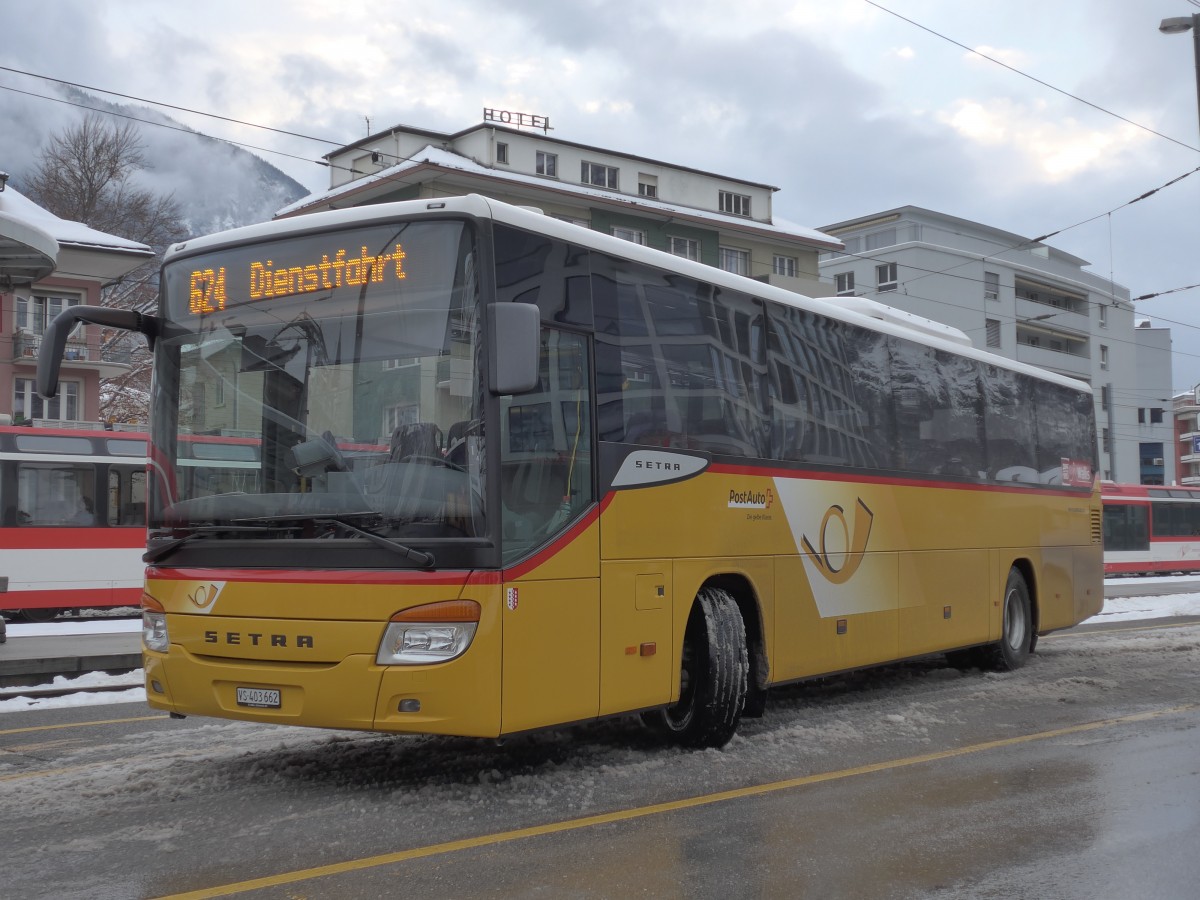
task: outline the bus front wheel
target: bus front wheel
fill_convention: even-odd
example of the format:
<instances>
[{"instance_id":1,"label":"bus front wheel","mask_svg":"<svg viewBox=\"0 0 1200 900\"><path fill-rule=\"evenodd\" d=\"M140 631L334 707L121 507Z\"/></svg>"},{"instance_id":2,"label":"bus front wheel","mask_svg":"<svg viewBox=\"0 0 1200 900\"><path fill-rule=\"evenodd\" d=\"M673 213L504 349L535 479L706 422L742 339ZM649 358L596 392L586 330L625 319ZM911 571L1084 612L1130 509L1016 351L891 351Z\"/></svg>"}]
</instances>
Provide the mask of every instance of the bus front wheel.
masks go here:
<instances>
[{"instance_id":1,"label":"bus front wheel","mask_svg":"<svg viewBox=\"0 0 1200 900\"><path fill-rule=\"evenodd\" d=\"M686 627L682 656L679 701L670 707L645 713L642 719L650 729L680 745L697 748L718 748L727 744L736 731L747 697L749 665L744 624L735 599L727 592L718 588L704 588L697 596Z\"/></svg>"}]
</instances>

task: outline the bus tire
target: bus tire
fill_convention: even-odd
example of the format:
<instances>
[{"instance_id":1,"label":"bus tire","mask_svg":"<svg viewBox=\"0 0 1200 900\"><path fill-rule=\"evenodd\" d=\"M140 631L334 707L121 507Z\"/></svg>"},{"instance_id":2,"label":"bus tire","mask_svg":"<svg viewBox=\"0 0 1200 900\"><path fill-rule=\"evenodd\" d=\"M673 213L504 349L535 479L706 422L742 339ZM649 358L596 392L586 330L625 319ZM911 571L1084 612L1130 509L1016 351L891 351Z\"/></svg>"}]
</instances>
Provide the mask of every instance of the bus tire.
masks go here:
<instances>
[{"instance_id":1,"label":"bus tire","mask_svg":"<svg viewBox=\"0 0 1200 900\"><path fill-rule=\"evenodd\" d=\"M1028 659L1034 642L1032 610L1029 592L1024 577L1018 569L1014 567L1010 570L1004 593L1001 629L1001 639L996 643L980 648L980 667L994 671L1012 671L1024 665Z\"/></svg>"},{"instance_id":2,"label":"bus tire","mask_svg":"<svg viewBox=\"0 0 1200 900\"><path fill-rule=\"evenodd\" d=\"M728 592L718 588L705 588L699 592L689 617L682 650L679 701L672 706L644 713L642 719L652 731L679 745L694 748L719 748L727 744L737 730L747 696L749 665L744 623L735 600Z\"/></svg>"}]
</instances>

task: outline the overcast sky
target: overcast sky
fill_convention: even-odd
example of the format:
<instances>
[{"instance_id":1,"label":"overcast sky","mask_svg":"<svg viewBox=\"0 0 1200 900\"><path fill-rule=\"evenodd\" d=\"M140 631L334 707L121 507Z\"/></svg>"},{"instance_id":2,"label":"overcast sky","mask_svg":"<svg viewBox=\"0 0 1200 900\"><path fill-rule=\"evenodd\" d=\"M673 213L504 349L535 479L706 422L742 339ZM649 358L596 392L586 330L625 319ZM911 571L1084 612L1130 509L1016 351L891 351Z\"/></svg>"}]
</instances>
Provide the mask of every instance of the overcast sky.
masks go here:
<instances>
[{"instance_id":1,"label":"overcast sky","mask_svg":"<svg viewBox=\"0 0 1200 900\"><path fill-rule=\"evenodd\" d=\"M453 132L479 122L485 106L549 116L554 136L777 186L774 214L813 228L906 204L922 206L1031 237L1070 228L1047 242L1090 261L1093 272L1127 286L1134 297L1200 283L1196 212L1200 207L1200 172L1124 209L1125 204L1200 166L1195 64L1191 35L1162 35L1160 19L1200 13L1196 0L781 0L507 0L366 3L301 0L213 0L188 4L145 0L0 0L5 17L0 65L326 140L305 140L169 109L162 110L201 132L242 142L314 191L328 186L328 172L312 160L368 134L398 123ZM37 117L8 115L48 87L38 79L0 70L0 164L79 111L47 100L34 100ZM1136 303L1138 312L1173 330L1176 390L1200 383L1200 288ZM1005 62L1023 75L982 58L951 41Z\"/></svg>"}]
</instances>

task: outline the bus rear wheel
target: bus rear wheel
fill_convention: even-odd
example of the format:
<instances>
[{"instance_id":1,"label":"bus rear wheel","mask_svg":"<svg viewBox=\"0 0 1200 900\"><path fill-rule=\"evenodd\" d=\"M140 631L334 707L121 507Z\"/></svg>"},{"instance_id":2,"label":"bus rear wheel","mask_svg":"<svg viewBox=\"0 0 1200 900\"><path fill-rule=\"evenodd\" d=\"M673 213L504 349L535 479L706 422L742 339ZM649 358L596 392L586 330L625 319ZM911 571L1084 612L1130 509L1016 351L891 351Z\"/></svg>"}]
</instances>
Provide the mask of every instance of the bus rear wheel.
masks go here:
<instances>
[{"instance_id":1,"label":"bus rear wheel","mask_svg":"<svg viewBox=\"0 0 1200 900\"><path fill-rule=\"evenodd\" d=\"M679 745L696 748L719 748L727 744L737 730L747 695L749 666L744 623L735 600L728 592L718 588L705 588L699 592L689 617L682 650L679 701L672 706L643 714L643 720L651 730Z\"/></svg>"},{"instance_id":2,"label":"bus rear wheel","mask_svg":"<svg viewBox=\"0 0 1200 900\"><path fill-rule=\"evenodd\" d=\"M1030 596L1024 577L1016 567L1010 570L1005 589L1002 616L1001 639L996 643L980 648L980 667L996 671L1011 671L1025 665L1034 645L1033 622Z\"/></svg>"}]
</instances>

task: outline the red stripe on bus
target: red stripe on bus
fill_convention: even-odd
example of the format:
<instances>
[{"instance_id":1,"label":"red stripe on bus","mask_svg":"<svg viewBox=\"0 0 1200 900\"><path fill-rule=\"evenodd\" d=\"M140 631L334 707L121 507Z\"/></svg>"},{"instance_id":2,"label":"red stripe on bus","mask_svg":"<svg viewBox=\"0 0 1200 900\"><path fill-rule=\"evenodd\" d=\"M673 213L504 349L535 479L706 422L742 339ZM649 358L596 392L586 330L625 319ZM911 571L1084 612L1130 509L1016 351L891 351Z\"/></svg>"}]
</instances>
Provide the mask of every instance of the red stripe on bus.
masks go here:
<instances>
[{"instance_id":1,"label":"red stripe on bus","mask_svg":"<svg viewBox=\"0 0 1200 900\"><path fill-rule=\"evenodd\" d=\"M370 571L337 570L332 571L282 570L210 569L150 567L145 571L147 579L257 583L379 584L412 585L444 584L451 585L500 583L499 571L458 570L429 572L420 570Z\"/></svg>"},{"instance_id":2,"label":"red stripe on bus","mask_svg":"<svg viewBox=\"0 0 1200 900\"><path fill-rule=\"evenodd\" d=\"M574 525L541 551L514 567L503 570L504 582L524 576L559 553L597 520L602 508L606 507L612 495L610 493L599 507L594 507Z\"/></svg>"}]
</instances>

